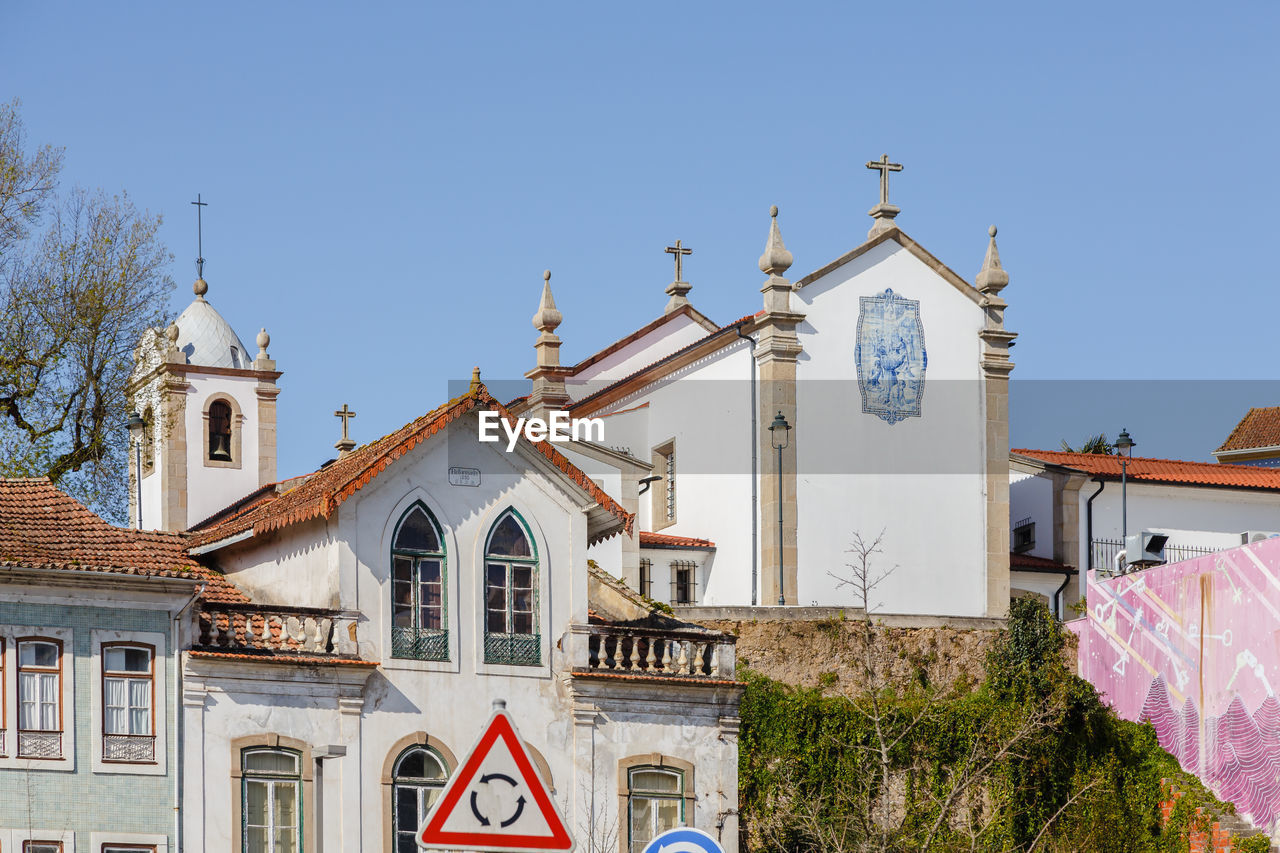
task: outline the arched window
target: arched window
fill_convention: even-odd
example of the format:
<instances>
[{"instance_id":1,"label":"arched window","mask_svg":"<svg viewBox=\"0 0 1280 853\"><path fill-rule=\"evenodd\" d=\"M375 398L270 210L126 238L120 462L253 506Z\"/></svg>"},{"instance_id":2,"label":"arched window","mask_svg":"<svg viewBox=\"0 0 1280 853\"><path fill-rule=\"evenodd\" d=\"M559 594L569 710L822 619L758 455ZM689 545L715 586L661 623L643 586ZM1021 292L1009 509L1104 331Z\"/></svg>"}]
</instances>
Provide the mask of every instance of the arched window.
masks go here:
<instances>
[{"instance_id":1,"label":"arched window","mask_svg":"<svg viewBox=\"0 0 1280 853\"><path fill-rule=\"evenodd\" d=\"M228 462L232 461L231 443L232 433L232 411L230 405L221 399L210 404L209 411L208 436L209 440L208 457L210 461Z\"/></svg>"},{"instance_id":2,"label":"arched window","mask_svg":"<svg viewBox=\"0 0 1280 853\"><path fill-rule=\"evenodd\" d=\"M633 853L640 853L655 836L669 829L686 824L685 805L685 775L681 770L669 767L641 766L629 768L627 780L627 807L629 850Z\"/></svg>"},{"instance_id":3,"label":"arched window","mask_svg":"<svg viewBox=\"0 0 1280 853\"><path fill-rule=\"evenodd\" d=\"M541 663L541 639L538 630L537 609L538 561L532 538L519 515L512 510L506 510L491 530L485 552L485 663L537 666Z\"/></svg>"},{"instance_id":4,"label":"arched window","mask_svg":"<svg viewBox=\"0 0 1280 853\"><path fill-rule=\"evenodd\" d=\"M400 520L393 540L391 581L392 605L392 657L422 660L448 660L447 599L445 550L439 528L432 516L421 504L415 504Z\"/></svg>"},{"instance_id":5,"label":"arched window","mask_svg":"<svg viewBox=\"0 0 1280 853\"><path fill-rule=\"evenodd\" d=\"M301 756L293 750L266 748L244 749L241 754L243 816L242 833L243 853L299 853L302 848L302 795Z\"/></svg>"},{"instance_id":6,"label":"arched window","mask_svg":"<svg viewBox=\"0 0 1280 853\"><path fill-rule=\"evenodd\" d=\"M397 759L393 771L393 817L395 853L418 853L419 849L415 840L416 833L430 808L438 798L448 778L446 763L434 750L422 745L414 745L403 751Z\"/></svg>"}]
</instances>

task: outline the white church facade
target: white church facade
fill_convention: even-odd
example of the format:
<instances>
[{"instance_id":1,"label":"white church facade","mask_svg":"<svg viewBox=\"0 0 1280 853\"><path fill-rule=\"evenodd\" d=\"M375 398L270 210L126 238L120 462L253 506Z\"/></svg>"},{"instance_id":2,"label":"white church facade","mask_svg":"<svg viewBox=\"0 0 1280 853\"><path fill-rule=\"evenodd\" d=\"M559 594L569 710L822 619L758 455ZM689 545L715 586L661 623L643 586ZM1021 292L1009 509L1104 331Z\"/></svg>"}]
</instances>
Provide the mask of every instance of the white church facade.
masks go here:
<instances>
[{"instance_id":1,"label":"white church facade","mask_svg":"<svg viewBox=\"0 0 1280 853\"><path fill-rule=\"evenodd\" d=\"M897 227L895 209L882 194L867 241L793 282L785 276L794 260L782 241L775 208L762 258L764 308L726 325L716 324L692 306L679 266L662 316L571 366L560 364L560 322L547 274L534 326L539 330L531 396L512 402L512 411L530 417L565 409L576 418L601 418L605 436L594 447L578 442L566 452L637 516L637 532L596 545L591 556L645 595L674 604L862 606L861 596L849 583L852 538L881 542L871 570L880 579L868 604L878 612L980 617L1005 615L1010 595L1020 591L1010 573L1009 522L1008 387L1014 333L1005 330L1002 291L1009 279L999 260L994 227L979 272L970 284ZM668 247L678 260L688 249Z\"/></svg>"}]
</instances>

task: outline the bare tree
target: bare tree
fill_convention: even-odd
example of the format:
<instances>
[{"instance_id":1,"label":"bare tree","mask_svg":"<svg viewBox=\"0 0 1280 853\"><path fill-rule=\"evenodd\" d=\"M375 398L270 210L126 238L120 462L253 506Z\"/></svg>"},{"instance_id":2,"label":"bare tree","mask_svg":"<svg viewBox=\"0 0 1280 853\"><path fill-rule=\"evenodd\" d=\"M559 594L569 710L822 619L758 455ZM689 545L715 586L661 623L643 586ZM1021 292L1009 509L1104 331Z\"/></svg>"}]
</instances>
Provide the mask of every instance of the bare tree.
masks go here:
<instances>
[{"instance_id":1,"label":"bare tree","mask_svg":"<svg viewBox=\"0 0 1280 853\"><path fill-rule=\"evenodd\" d=\"M173 260L156 238L161 217L138 211L126 196L74 189L60 204L50 202L61 154L47 147L28 157L22 150L24 135L15 104L0 105L0 330L0 476L46 476L108 517L122 519L126 504L127 433L121 428L128 415L127 387L134 348L146 330L166 322L167 297L174 285L164 268ZM43 211L49 222L38 237L30 231Z\"/></svg>"}]
</instances>

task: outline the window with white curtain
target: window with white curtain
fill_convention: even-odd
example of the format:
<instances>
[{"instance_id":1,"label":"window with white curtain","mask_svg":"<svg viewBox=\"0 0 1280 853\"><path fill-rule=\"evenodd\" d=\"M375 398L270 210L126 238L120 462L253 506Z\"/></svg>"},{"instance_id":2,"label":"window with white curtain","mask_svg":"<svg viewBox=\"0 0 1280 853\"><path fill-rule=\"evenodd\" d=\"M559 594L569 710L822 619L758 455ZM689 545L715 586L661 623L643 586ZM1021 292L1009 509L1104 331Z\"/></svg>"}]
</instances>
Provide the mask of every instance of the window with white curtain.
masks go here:
<instances>
[{"instance_id":1,"label":"window with white curtain","mask_svg":"<svg viewBox=\"0 0 1280 853\"><path fill-rule=\"evenodd\" d=\"M33 638L18 641L19 735L19 757L46 758L61 758L61 643L55 640Z\"/></svg>"},{"instance_id":2,"label":"window with white curtain","mask_svg":"<svg viewBox=\"0 0 1280 853\"><path fill-rule=\"evenodd\" d=\"M153 648L142 645L111 644L103 646L103 761L145 762L154 761L154 706Z\"/></svg>"}]
</instances>

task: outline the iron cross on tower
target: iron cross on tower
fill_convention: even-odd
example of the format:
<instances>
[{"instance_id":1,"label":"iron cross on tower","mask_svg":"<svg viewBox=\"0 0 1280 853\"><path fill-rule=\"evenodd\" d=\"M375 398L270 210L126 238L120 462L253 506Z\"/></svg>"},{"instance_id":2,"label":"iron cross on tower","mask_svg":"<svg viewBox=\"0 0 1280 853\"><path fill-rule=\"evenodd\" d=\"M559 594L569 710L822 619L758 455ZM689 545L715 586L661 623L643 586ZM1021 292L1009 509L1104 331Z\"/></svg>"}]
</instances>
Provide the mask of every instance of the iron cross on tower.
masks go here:
<instances>
[{"instance_id":1,"label":"iron cross on tower","mask_svg":"<svg viewBox=\"0 0 1280 853\"><path fill-rule=\"evenodd\" d=\"M888 205L889 172L899 172L903 170L903 165L889 162L888 154L884 154L878 161L874 160L866 163L866 168L880 171L880 204Z\"/></svg>"},{"instance_id":2,"label":"iron cross on tower","mask_svg":"<svg viewBox=\"0 0 1280 853\"><path fill-rule=\"evenodd\" d=\"M196 201L190 203L197 206L198 236L197 279L203 279L203 267L204 259L202 256L202 206L209 206L201 201L201 194L198 193Z\"/></svg>"},{"instance_id":3,"label":"iron cross on tower","mask_svg":"<svg viewBox=\"0 0 1280 853\"><path fill-rule=\"evenodd\" d=\"M692 250L687 248L683 248L681 240L676 240L674 246L666 247L664 251L669 254L673 254L675 263L675 281L679 282L683 281L682 274L682 256L688 255L692 255Z\"/></svg>"}]
</instances>

